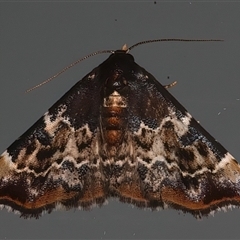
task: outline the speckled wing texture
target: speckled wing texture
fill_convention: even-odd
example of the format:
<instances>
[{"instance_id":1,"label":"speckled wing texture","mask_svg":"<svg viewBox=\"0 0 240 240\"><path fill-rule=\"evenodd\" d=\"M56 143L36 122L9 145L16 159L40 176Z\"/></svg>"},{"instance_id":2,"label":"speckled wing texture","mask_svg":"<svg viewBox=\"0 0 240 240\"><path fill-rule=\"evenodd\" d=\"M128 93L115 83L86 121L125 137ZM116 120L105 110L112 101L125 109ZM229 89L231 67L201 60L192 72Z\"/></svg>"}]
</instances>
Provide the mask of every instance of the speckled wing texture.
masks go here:
<instances>
[{"instance_id":1,"label":"speckled wing texture","mask_svg":"<svg viewBox=\"0 0 240 240\"><path fill-rule=\"evenodd\" d=\"M118 50L81 80L50 108L48 112L8 148L0 157L0 204L26 217L39 217L42 212L50 212L57 207L89 209L92 205L102 205L108 197L117 197L121 201L131 203L139 207L144 207L156 209L169 207L191 213L197 217L210 214L215 210L240 205L240 167L235 158L207 132L199 124L171 94L147 71L135 63L133 57L125 51Z\"/></svg>"}]
</instances>

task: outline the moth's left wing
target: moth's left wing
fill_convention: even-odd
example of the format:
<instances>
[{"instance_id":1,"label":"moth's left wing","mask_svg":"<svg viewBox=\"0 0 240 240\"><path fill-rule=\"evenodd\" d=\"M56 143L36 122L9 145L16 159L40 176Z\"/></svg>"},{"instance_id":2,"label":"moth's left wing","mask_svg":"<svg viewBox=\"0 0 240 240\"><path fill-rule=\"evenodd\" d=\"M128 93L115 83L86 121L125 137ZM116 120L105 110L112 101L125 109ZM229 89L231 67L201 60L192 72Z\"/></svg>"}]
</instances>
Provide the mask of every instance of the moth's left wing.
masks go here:
<instances>
[{"instance_id":1,"label":"moth's left wing","mask_svg":"<svg viewBox=\"0 0 240 240\"><path fill-rule=\"evenodd\" d=\"M96 68L79 82L71 89L57 102L52 106L46 114L42 117L4 152L0 157L0 204L4 207L10 207L10 209L19 211L24 216L32 216L37 217L41 212L45 210L50 212L56 205L60 204L68 208L77 206L88 207L93 203L97 203L101 204L104 200L105 196L104 184L102 176L99 172L99 157L97 151L98 144L97 139L99 124L99 107L101 82L98 77L98 68Z\"/></svg>"}]
</instances>

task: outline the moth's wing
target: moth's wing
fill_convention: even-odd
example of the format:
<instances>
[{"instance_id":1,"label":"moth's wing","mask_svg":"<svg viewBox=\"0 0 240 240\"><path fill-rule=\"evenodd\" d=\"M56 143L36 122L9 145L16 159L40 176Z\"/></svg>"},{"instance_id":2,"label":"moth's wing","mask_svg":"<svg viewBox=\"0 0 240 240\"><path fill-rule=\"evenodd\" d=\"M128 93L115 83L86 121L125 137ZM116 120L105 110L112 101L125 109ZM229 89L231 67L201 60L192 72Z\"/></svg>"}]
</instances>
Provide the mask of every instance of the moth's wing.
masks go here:
<instances>
[{"instance_id":1,"label":"moth's wing","mask_svg":"<svg viewBox=\"0 0 240 240\"><path fill-rule=\"evenodd\" d=\"M102 178L98 166L100 161L97 151L97 139L99 123L99 110L101 82L98 77L98 68L96 68L73 87L58 101L52 106L46 114L42 117L28 130L7 149L0 157L0 204L4 207L10 207L10 209L19 211L24 216L32 216L37 217L44 210L50 211L59 203L67 208L80 206L84 207L88 207L93 203L97 203L101 204L104 200L105 194Z\"/></svg>"},{"instance_id":2,"label":"moth's wing","mask_svg":"<svg viewBox=\"0 0 240 240\"><path fill-rule=\"evenodd\" d=\"M213 210L221 207L240 204L240 169L239 165L232 155L205 130L199 124L171 94L149 73L139 66L135 65L130 67L136 71L132 71L132 77L128 85L130 89L129 96L129 132L131 132L131 141L129 141L132 151L132 155L135 162L135 172L131 166L130 178L123 178L122 184L117 188L117 193L123 201L132 202L139 206L147 206L152 208L169 206L186 211L190 212L196 216L208 214Z\"/></svg>"}]
</instances>

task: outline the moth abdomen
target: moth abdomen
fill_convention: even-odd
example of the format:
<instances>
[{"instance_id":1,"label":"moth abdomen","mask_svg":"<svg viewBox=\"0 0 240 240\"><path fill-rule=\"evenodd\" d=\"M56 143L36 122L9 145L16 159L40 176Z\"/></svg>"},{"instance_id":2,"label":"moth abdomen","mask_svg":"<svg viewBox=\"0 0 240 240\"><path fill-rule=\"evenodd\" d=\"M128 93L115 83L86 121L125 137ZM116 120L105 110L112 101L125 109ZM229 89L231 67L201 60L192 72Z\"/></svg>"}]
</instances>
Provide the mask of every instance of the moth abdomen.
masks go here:
<instances>
[{"instance_id":1,"label":"moth abdomen","mask_svg":"<svg viewBox=\"0 0 240 240\"><path fill-rule=\"evenodd\" d=\"M126 130L127 124L127 100L126 98L121 96L117 91L112 91L114 92L104 99L103 105L101 113L101 124L102 136L105 143L110 146L116 146L120 145L123 139Z\"/></svg>"}]
</instances>

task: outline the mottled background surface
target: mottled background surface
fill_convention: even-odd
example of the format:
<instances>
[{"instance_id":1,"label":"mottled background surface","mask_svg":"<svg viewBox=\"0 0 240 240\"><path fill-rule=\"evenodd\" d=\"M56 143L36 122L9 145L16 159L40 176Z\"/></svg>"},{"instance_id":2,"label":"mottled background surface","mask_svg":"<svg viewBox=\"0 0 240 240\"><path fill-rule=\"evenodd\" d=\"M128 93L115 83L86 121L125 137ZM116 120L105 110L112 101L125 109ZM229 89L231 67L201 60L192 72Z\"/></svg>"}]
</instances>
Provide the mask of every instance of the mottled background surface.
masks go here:
<instances>
[{"instance_id":1,"label":"mottled background surface","mask_svg":"<svg viewBox=\"0 0 240 240\"><path fill-rule=\"evenodd\" d=\"M27 129L58 99L77 81L109 56L99 55L83 62L54 81L26 95L25 90L43 81L77 59L97 50L121 48L124 43L131 45L142 40L161 38L191 38L224 39L224 42L208 43L160 43L144 45L131 51L136 61L164 84L177 80L178 85L169 90L209 132L218 140L240 161L240 65L240 3L216 2L156 2L152 1L138 2L30 2L0 2L0 151L2 152L19 136ZM171 210L156 212L136 208L113 199L106 206L88 211L59 211L47 214L38 220L25 220L16 215L5 210L0 211L0 238L60 238L64 239L79 238L112 238L144 239L179 238L203 239L218 238L239 238L239 229L240 209L235 209L226 213L220 212L213 217L196 220L190 215Z\"/></svg>"}]
</instances>

